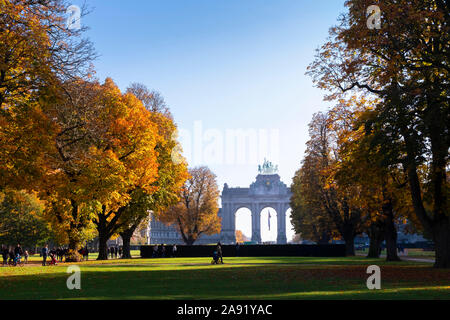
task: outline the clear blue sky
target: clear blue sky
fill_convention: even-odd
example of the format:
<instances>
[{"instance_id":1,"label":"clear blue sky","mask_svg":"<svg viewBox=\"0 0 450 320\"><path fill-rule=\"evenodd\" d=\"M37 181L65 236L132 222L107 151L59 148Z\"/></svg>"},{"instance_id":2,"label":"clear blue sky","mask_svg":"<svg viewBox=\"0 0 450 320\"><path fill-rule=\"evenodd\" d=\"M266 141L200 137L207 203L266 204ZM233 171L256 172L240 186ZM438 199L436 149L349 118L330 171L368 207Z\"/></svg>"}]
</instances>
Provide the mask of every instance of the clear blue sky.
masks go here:
<instances>
[{"instance_id":1,"label":"clear blue sky","mask_svg":"<svg viewBox=\"0 0 450 320\"><path fill-rule=\"evenodd\" d=\"M311 79L304 74L309 63L313 60L314 52L326 39L330 27L335 24L339 14L345 10L343 0L157 0L128 1L120 0L91 0L87 2L93 11L80 22L90 27L88 34L100 56L95 64L98 78L112 77L122 90L132 82L140 82L161 92L170 108L179 127L194 134L194 121L201 121L203 131L213 129L216 133L225 135L227 129L277 130L279 134L279 158L277 162L282 180L289 186L295 171L299 168L308 136L308 124L314 112L326 110L329 105L322 100L323 92L313 87ZM247 187L257 175L257 164L220 163L190 158L193 165L206 164L216 173L220 187L226 182L231 186ZM194 150L192 137L190 146L184 143L183 148ZM261 150L258 154L258 163L265 156Z\"/></svg>"}]
</instances>

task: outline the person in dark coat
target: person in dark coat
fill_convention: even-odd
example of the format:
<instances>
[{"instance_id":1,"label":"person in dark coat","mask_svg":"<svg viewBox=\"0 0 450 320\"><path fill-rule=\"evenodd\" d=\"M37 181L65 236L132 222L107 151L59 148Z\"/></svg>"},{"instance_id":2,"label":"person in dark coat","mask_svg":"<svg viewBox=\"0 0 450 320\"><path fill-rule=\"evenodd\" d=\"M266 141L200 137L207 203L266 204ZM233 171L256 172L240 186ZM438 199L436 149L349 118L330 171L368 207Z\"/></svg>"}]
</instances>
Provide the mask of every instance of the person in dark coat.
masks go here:
<instances>
[{"instance_id":1,"label":"person in dark coat","mask_svg":"<svg viewBox=\"0 0 450 320\"><path fill-rule=\"evenodd\" d=\"M218 242L217 247L217 254L220 259L222 264L223 264L223 258L222 253L221 244L222 243Z\"/></svg>"},{"instance_id":2,"label":"person in dark coat","mask_svg":"<svg viewBox=\"0 0 450 320\"><path fill-rule=\"evenodd\" d=\"M3 262L3 266L6 266L8 262L8 259L9 251L7 247L3 245L2 248L2 254Z\"/></svg>"},{"instance_id":3,"label":"person in dark coat","mask_svg":"<svg viewBox=\"0 0 450 320\"><path fill-rule=\"evenodd\" d=\"M41 253L43 260L43 261L42 265L45 266L46 264L46 260L49 254L48 244L47 246L46 244L44 248L42 248Z\"/></svg>"},{"instance_id":4,"label":"person in dark coat","mask_svg":"<svg viewBox=\"0 0 450 320\"><path fill-rule=\"evenodd\" d=\"M9 257L8 264L13 264L15 259L14 251L11 246L10 249L8 251Z\"/></svg>"},{"instance_id":5,"label":"person in dark coat","mask_svg":"<svg viewBox=\"0 0 450 320\"><path fill-rule=\"evenodd\" d=\"M83 257L87 262L88 260L89 254L89 250L87 246L84 248L84 253Z\"/></svg>"},{"instance_id":6,"label":"person in dark coat","mask_svg":"<svg viewBox=\"0 0 450 320\"><path fill-rule=\"evenodd\" d=\"M20 245L21 244L17 244L17 245L14 250L15 257L21 257L23 255L23 251Z\"/></svg>"}]
</instances>

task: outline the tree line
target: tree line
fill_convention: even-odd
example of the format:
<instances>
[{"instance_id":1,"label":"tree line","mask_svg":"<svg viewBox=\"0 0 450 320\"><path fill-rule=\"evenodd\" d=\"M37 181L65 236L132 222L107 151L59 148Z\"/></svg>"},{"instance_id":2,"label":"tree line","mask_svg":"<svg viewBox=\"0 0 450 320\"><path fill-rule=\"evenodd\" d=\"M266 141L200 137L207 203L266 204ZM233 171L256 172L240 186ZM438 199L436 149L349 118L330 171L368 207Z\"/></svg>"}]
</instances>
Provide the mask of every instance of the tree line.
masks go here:
<instances>
[{"instance_id":1,"label":"tree line","mask_svg":"<svg viewBox=\"0 0 450 320\"><path fill-rule=\"evenodd\" d=\"M135 230L148 221L149 214L175 225L187 240L194 241L200 234L216 231L220 221L217 216L218 208L212 204L219 197L214 174L206 167L189 169L176 140L176 125L162 95L142 84L133 83L123 93L110 77L103 82L96 79L93 63L97 57L93 44L84 36L86 27L77 30L66 28L66 9L70 4L63 0L8 0L0 2L0 240L8 242L42 243L50 239L69 246L67 261L80 261L79 250L86 241L97 236L99 241L99 259L107 259L107 240L120 233L123 240L123 258L130 257L130 241ZM184 219L193 212L180 211L181 203L188 203L187 198L195 199L195 218ZM22 231L14 227L21 218Z\"/></svg>"},{"instance_id":2,"label":"tree line","mask_svg":"<svg viewBox=\"0 0 450 320\"><path fill-rule=\"evenodd\" d=\"M370 236L370 256L377 256L379 244L386 239L387 260L398 260L396 252L396 221L407 218L414 230L419 230L435 244L435 267L450 268L449 157L450 140L449 83L449 28L450 7L448 2L438 0L382 1L377 4L381 11L381 24L379 29L367 28L367 8L374 3L367 0L348 0L345 4L348 10L339 17L338 24L330 29L328 41L319 49L307 72L318 87L327 91L326 99L336 104L329 112L315 114L309 126L310 138L302 165L293 178L292 192L293 221L297 230L318 242L327 242L335 236L345 240L348 255L354 254L353 238L364 231Z\"/></svg>"}]
</instances>

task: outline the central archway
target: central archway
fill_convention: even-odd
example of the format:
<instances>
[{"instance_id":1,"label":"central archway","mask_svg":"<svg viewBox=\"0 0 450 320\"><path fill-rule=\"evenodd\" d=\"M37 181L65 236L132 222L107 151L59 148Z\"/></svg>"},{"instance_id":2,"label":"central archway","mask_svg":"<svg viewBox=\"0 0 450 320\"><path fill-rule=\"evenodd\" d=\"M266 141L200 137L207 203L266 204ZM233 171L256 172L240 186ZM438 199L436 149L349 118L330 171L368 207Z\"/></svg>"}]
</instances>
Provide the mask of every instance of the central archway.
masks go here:
<instances>
[{"instance_id":1,"label":"central archway","mask_svg":"<svg viewBox=\"0 0 450 320\"><path fill-rule=\"evenodd\" d=\"M262 243L276 243L278 234L278 226L277 211L272 207L264 207L260 212L261 239Z\"/></svg>"}]
</instances>

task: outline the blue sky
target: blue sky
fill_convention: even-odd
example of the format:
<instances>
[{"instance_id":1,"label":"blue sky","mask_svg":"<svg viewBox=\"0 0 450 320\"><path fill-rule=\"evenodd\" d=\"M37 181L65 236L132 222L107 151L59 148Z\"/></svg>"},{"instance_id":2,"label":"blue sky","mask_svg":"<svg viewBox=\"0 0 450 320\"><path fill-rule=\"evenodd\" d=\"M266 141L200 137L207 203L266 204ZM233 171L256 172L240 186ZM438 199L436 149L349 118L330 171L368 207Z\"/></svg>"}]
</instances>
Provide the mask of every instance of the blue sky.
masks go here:
<instances>
[{"instance_id":1,"label":"blue sky","mask_svg":"<svg viewBox=\"0 0 450 320\"><path fill-rule=\"evenodd\" d=\"M282 179L288 186L300 164L308 137L308 124L314 112L326 110L329 106L323 99L323 92L314 88L310 78L304 74L308 65L313 60L314 52L326 39L330 27L335 24L340 13L344 11L344 0L178 0L148 0L142 1L106 0L88 0L92 12L80 22L89 27L88 35L93 42L100 56L95 64L98 78L112 77L122 90L133 82L140 82L161 92L170 108L180 129L194 134L195 123L201 123L202 129L225 135L226 130L248 129L278 132L277 144L279 172ZM226 181L231 186L248 187L258 173L256 163L210 162L206 159L190 159L193 165L207 164L216 174L221 188ZM194 150L195 140L182 139L184 149ZM259 152L257 162L261 162L264 155L264 150ZM202 151L208 142L203 141Z\"/></svg>"}]
</instances>

